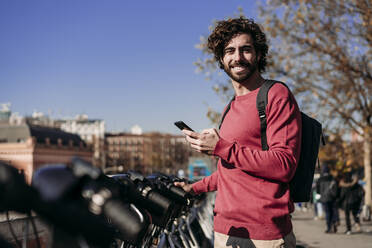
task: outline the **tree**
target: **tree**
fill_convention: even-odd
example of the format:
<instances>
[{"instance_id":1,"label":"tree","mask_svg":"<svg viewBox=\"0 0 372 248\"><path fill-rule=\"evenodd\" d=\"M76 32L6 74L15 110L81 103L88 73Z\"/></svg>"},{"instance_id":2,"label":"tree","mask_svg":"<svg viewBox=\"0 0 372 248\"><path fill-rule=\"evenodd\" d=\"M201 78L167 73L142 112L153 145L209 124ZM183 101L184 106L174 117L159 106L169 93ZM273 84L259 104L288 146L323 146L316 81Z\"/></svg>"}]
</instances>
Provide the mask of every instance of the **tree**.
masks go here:
<instances>
[{"instance_id":1,"label":"tree","mask_svg":"<svg viewBox=\"0 0 372 248\"><path fill-rule=\"evenodd\" d=\"M337 130L328 130L326 138L326 146L321 147L319 154L319 160L323 163L321 164L326 164L339 175L352 170L360 173L363 168L363 156L360 152L362 149L362 144L358 140L351 142L347 142L344 138L341 131Z\"/></svg>"},{"instance_id":2,"label":"tree","mask_svg":"<svg viewBox=\"0 0 372 248\"><path fill-rule=\"evenodd\" d=\"M372 186L371 181L371 145L372 123L372 7L371 0L329 1L320 0L286 1L273 0L264 5L260 6L260 14L264 21L265 29L269 36L273 37L272 63L269 69L276 77L280 76L292 82L291 86L295 94L302 96L304 105L310 109L316 110L319 117L330 128L342 126L352 132L359 134L363 139L365 178L367 184L365 204L371 207Z\"/></svg>"},{"instance_id":3,"label":"tree","mask_svg":"<svg viewBox=\"0 0 372 248\"><path fill-rule=\"evenodd\" d=\"M259 6L260 17L262 25L271 43L268 71L268 77L286 81L296 96L300 105L308 113L312 113L324 124L325 128L345 130L356 133L363 139L363 151L366 188L365 204L371 208L372 203L371 160L372 110L372 0L341 0L337 1L327 0L270 0ZM199 61L195 64L204 72L211 74L213 59L209 57ZM220 83L215 86L215 90L223 95L228 95L229 89L226 83ZM207 54L205 43L198 46Z\"/></svg>"}]
</instances>

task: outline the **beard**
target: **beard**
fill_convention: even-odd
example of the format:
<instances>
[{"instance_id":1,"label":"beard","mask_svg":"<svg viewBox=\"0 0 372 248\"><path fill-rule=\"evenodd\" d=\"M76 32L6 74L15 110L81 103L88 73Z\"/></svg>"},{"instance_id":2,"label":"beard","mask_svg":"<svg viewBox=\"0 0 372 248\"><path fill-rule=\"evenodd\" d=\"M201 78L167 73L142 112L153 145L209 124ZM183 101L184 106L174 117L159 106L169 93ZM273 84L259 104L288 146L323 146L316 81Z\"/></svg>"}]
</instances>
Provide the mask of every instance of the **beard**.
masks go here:
<instances>
[{"instance_id":1,"label":"beard","mask_svg":"<svg viewBox=\"0 0 372 248\"><path fill-rule=\"evenodd\" d=\"M229 65L224 65L224 70L229 77L233 80L239 83L242 83L251 77L258 69L258 64L256 59L252 62L254 63L246 62L239 62ZM241 72L233 72L233 67L236 66L245 67L245 70Z\"/></svg>"}]
</instances>

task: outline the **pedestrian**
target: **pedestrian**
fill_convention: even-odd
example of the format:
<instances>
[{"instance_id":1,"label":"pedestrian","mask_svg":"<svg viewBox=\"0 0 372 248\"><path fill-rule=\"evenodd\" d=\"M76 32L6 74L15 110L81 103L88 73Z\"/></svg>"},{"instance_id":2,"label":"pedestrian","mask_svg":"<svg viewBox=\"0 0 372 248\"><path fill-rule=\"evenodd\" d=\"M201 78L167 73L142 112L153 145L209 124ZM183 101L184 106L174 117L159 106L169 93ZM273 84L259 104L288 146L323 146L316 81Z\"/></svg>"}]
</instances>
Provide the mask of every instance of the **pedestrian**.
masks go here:
<instances>
[{"instance_id":1,"label":"pedestrian","mask_svg":"<svg viewBox=\"0 0 372 248\"><path fill-rule=\"evenodd\" d=\"M337 231L338 212L336 202L338 195L338 184L336 180L332 175L327 164L324 164L322 170L322 176L318 179L317 184L317 190L320 194L320 198L319 200L322 204L325 213L326 227L325 233L336 233Z\"/></svg>"},{"instance_id":2,"label":"pedestrian","mask_svg":"<svg viewBox=\"0 0 372 248\"><path fill-rule=\"evenodd\" d=\"M193 192L197 194L204 192L217 191L214 212L214 219L215 247L296 247L296 240L292 230L291 214L294 210L294 205L290 198L289 189L289 182L293 176L299 159L301 138L301 116L296 100L288 88L281 84L274 84L268 94L268 102L266 110L268 150L262 150L261 144L260 121L256 105L257 92L266 80L260 74L265 70L268 47L266 37L257 23L250 19L240 18L219 21L208 39L208 47L213 54L220 67L230 77L235 96L221 126L219 132L215 129L206 129L199 133L186 130L182 130L193 149L202 153L219 157L217 171L202 180L192 184L178 183L184 190Z\"/></svg>"},{"instance_id":3,"label":"pedestrian","mask_svg":"<svg viewBox=\"0 0 372 248\"><path fill-rule=\"evenodd\" d=\"M313 205L314 215L314 220L318 220L318 219L322 218L323 212L321 203L319 202L320 196L321 195L317 192L316 181L318 179L314 179L314 180L312 187L311 201Z\"/></svg>"},{"instance_id":4,"label":"pedestrian","mask_svg":"<svg viewBox=\"0 0 372 248\"><path fill-rule=\"evenodd\" d=\"M352 214L354 219L356 231L359 232L361 231L360 221L359 214L361 209L361 205L364 195L364 191L361 185L358 184L358 180L357 175L353 177L351 172L346 172L340 181L340 200L339 198L340 205L344 211L345 214L346 228L345 234L350 235L352 230L351 226L350 213Z\"/></svg>"}]
</instances>

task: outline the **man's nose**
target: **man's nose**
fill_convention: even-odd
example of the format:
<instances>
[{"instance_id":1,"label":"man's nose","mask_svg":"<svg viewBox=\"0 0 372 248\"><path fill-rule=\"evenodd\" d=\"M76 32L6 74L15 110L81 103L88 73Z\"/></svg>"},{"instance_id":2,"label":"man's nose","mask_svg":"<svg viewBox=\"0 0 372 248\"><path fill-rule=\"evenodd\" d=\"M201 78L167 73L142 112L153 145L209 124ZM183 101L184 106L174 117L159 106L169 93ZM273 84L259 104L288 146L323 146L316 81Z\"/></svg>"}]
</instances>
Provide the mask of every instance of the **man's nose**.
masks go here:
<instances>
[{"instance_id":1,"label":"man's nose","mask_svg":"<svg viewBox=\"0 0 372 248\"><path fill-rule=\"evenodd\" d=\"M241 61L243 57L243 53L241 51L237 50L236 52L235 50L234 59L236 61Z\"/></svg>"}]
</instances>

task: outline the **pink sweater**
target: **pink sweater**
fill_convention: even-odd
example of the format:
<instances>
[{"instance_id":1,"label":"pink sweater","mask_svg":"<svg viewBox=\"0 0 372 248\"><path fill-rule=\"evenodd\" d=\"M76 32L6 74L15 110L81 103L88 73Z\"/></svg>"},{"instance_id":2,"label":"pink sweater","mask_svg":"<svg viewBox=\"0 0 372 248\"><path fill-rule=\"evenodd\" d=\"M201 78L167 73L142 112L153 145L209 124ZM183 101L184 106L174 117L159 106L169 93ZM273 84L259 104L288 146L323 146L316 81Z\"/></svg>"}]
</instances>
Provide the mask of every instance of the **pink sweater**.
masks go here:
<instances>
[{"instance_id":1,"label":"pink sweater","mask_svg":"<svg viewBox=\"0 0 372 248\"><path fill-rule=\"evenodd\" d=\"M267 140L269 147L269 151L263 151L261 147L260 128L258 113L256 106L257 89L243 96L237 96L226 116L220 131L220 138L213 153L220 158L218 164L216 172L200 181L193 184L193 190L197 193L213 191L217 190L215 209L214 227L215 231L232 236L262 240L269 240L278 239L290 233L292 229L290 214L293 210L293 205L289 195L288 183L293 176L299 159L301 139L301 116L296 102L293 96L286 87L280 84L274 84L268 94L268 104L266 109L267 119Z\"/></svg>"}]
</instances>

